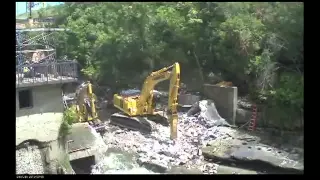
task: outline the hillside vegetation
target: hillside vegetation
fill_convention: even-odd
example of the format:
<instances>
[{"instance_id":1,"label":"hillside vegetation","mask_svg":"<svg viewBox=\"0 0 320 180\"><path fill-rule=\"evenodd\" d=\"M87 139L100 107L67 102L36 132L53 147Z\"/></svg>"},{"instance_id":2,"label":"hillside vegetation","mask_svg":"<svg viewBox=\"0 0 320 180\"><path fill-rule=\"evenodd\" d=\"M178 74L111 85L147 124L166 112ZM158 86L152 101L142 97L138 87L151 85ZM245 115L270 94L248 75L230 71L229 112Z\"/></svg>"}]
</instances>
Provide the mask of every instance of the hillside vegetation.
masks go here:
<instances>
[{"instance_id":1,"label":"hillside vegetation","mask_svg":"<svg viewBox=\"0 0 320 180\"><path fill-rule=\"evenodd\" d=\"M182 67L182 82L187 84L192 81L192 76L201 88L201 83L210 81L209 74L219 75L224 81L231 81L238 87L241 94L249 94L252 99L264 100L271 118L281 127L288 127L296 122L298 118L303 116L304 102L304 47L303 43L304 25L304 4L299 2L181 2L175 3L165 2L143 3L139 2L123 3L111 3L82 4L70 3L54 8L58 18L54 26L66 27L72 30L74 34L64 34L59 37L57 53L77 60L82 65L84 74L102 84L116 85L142 83L147 74L153 70L158 69L178 61Z\"/></svg>"}]
</instances>

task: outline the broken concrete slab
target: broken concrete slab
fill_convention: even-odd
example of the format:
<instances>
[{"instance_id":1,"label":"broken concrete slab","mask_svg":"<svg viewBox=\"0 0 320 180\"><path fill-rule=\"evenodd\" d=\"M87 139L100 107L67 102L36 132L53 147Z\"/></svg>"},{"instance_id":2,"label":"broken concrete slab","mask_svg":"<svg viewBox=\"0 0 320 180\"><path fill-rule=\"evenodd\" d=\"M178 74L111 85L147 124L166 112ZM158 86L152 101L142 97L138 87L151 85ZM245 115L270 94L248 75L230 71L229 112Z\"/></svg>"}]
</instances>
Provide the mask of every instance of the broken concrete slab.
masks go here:
<instances>
[{"instance_id":1,"label":"broken concrete slab","mask_svg":"<svg viewBox=\"0 0 320 180\"><path fill-rule=\"evenodd\" d=\"M209 127L220 126L226 126L230 127L231 126L225 119L220 116L219 112L218 112L214 102L211 100L203 100L193 104L193 105L191 109L187 112L187 115L190 116L195 115L199 113L198 118L204 119Z\"/></svg>"},{"instance_id":2,"label":"broken concrete slab","mask_svg":"<svg viewBox=\"0 0 320 180\"><path fill-rule=\"evenodd\" d=\"M103 140L98 133L94 131L95 130L91 127L90 127L88 123L78 123L72 125L71 133L67 136L68 148L69 157L70 161L91 156L95 156L97 162L108 147L105 145Z\"/></svg>"},{"instance_id":3,"label":"broken concrete slab","mask_svg":"<svg viewBox=\"0 0 320 180\"><path fill-rule=\"evenodd\" d=\"M248 141L236 139L221 139L213 142L207 147L203 148L203 156L208 159L213 159L213 161L220 161L222 165L223 163L227 164L234 163L246 168L254 170L257 168L262 169L264 168L276 172L299 173L303 173L304 167L303 162L299 162L299 161L288 158L288 153L283 152L279 150L263 144L258 143L255 141Z\"/></svg>"},{"instance_id":4,"label":"broken concrete slab","mask_svg":"<svg viewBox=\"0 0 320 180\"><path fill-rule=\"evenodd\" d=\"M230 124L223 118L222 118L218 112L214 103L212 100L203 100L199 102L199 106L201 111L200 112L200 117L204 118L211 121L213 123L212 126L230 126Z\"/></svg>"}]
</instances>

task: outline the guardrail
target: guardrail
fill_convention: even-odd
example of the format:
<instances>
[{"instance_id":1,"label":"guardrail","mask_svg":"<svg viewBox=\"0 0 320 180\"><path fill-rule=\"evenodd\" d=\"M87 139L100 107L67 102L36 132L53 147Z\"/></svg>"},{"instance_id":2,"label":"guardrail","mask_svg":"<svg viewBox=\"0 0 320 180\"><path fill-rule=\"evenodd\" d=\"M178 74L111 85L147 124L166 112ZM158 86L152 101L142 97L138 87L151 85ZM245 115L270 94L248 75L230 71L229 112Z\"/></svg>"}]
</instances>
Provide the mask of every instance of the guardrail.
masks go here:
<instances>
[{"instance_id":1,"label":"guardrail","mask_svg":"<svg viewBox=\"0 0 320 180\"><path fill-rule=\"evenodd\" d=\"M46 64L41 64L21 65L16 67L16 87L24 87L40 85L47 84L56 84L61 83L72 82L77 81L78 77L78 74L77 63L73 61L71 62L61 62Z\"/></svg>"}]
</instances>

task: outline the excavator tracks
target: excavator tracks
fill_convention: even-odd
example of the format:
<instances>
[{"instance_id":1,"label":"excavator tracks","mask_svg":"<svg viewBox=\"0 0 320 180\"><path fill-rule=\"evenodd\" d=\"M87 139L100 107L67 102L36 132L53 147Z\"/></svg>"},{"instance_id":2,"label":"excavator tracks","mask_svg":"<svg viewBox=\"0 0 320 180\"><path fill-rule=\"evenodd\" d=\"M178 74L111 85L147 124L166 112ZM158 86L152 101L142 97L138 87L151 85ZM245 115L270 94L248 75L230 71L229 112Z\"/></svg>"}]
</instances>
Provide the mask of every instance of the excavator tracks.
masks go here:
<instances>
[{"instance_id":1,"label":"excavator tracks","mask_svg":"<svg viewBox=\"0 0 320 180\"><path fill-rule=\"evenodd\" d=\"M148 121L146 117L130 117L121 113L116 113L110 116L110 124L116 125L121 127L126 128L133 130L138 131L145 133L151 133L152 129L152 126Z\"/></svg>"}]
</instances>

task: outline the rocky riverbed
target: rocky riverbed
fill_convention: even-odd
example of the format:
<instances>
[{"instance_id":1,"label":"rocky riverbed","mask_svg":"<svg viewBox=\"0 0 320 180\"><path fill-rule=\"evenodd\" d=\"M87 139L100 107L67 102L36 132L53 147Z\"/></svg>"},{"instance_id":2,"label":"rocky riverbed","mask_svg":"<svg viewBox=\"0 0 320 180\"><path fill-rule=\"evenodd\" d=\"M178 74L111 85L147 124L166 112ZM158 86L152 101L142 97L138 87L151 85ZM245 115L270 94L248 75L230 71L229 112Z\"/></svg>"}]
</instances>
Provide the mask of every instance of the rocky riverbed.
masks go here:
<instances>
[{"instance_id":1,"label":"rocky riverbed","mask_svg":"<svg viewBox=\"0 0 320 180\"><path fill-rule=\"evenodd\" d=\"M103 134L103 138L106 144L111 148L115 148L125 152L129 152L136 155L131 158L141 166L156 173L167 173L171 170L171 173L200 173L215 174L219 169L225 173L228 171L235 171L236 168L228 168L224 166L220 166L216 163L226 162L231 163L226 161L232 159L231 164L233 166L245 160L259 161L263 162L279 169L292 169L296 172L303 172L303 160L296 155L294 155L297 159L290 159L288 154L273 153L281 150L259 144L259 140L253 140L244 135L240 135L238 129L230 128L223 118L220 117L212 101L202 100L189 113L179 113L178 139L174 141L170 140L169 127L150 122L153 128L152 134L143 134L138 131L134 131L117 127L117 126L108 125L105 134ZM243 171L239 171L244 173L259 172L268 172L267 168L261 167L263 170ZM262 155L261 152L251 152L249 147L255 147L258 149L266 149ZM223 158L218 158L214 155L215 149L220 149L218 154L227 158L225 162ZM103 169L102 167L107 165L102 162L96 165L95 169ZM232 147L234 152L230 154L228 147ZM187 172L180 169L181 168L192 170ZM270 163L267 159L274 160Z\"/></svg>"},{"instance_id":2,"label":"rocky riverbed","mask_svg":"<svg viewBox=\"0 0 320 180\"><path fill-rule=\"evenodd\" d=\"M203 172L208 173L215 173L217 166L211 162L205 162L203 157L201 148L206 146L206 144L218 137L224 136L234 130L226 127L218 127L217 125L223 124L224 119L217 114L214 118L208 120L205 116L209 113L205 109L193 116L189 117L184 113L179 113L179 121L178 132L179 136L177 140L173 141L169 139L170 135L169 128L160 124L150 122L153 128L152 134L143 134L138 131L133 131L126 129L120 128L116 126L108 125L106 132L103 136L104 141L110 147L137 154L136 161L142 166L148 167L148 169L151 169L156 172L163 173L173 166L183 166L189 169L199 169ZM208 102L205 101L199 105L204 105Z\"/></svg>"},{"instance_id":3,"label":"rocky riverbed","mask_svg":"<svg viewBox=\"0 0 320 180\"><path fill-rule=\"evenodd\" d=\"M149 174L160 173L183 174L246 174L269 173L303 173L303 149L283 146L277 147L264 144L258 136L251 135L237 128L233 128L220 117L212 101L203 100L198 103L186 113L179 113L178 139L174 141L170 140L169 127L152 122L153 131L149 134L143 134L140 132L122 128L108 124L106 128L106 132L101 136L108 149L106 153L102 152L101 156L96 164L92 166L91 174ZM17 173L42 173L43 169L41 168L25 165L41 160L40 153L36 148L28 147L30 148L23 148L17 151ZM96 134L100 139L100 135Z\"/></svg>"},{"instance_id":4,"label":"rocky riverbed","mask_svg":"<svg viewBox=\"0 0 320 180\"><path fill-rule=\"evenodd\" d=\"M155 130L150 134L142 134L137 131L133 131L126 129L122 129L116 126L109 126L106 133L102 136L109 147L116 148L126 152L130 152L137 155L136 160L141 166L145 166L149 169L151 169L156 172L163 173L171 166L183 165L189 168L201 168L204 164L201 149L202 144L214 137L210 135L218 131L217 128L207 132L207 137L202 139L200 138L205 136L198 132L204 132L202 127L199 125L196 130L190 127L186 127L188 123L192 124L196 124L196 118L191 119L183 118L184 114L180 114L180 122L184 119L191 122L185 123L180 123L179 127L179 137L175 142L170 140L169 128L152 122L151 123ZM215 165L209 162L209 166L213 170L215 169Z\"/></svg>"}]
</instances>

